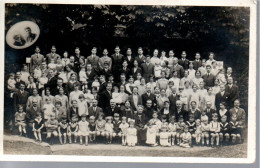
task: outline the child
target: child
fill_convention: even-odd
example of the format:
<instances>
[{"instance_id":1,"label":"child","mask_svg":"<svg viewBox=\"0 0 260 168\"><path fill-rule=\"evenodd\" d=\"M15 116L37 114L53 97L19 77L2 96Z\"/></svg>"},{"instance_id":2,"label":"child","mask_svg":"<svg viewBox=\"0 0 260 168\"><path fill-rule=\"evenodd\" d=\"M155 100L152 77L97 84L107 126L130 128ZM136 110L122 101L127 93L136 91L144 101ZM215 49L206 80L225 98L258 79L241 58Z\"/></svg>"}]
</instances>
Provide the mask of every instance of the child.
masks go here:
<instances>
[{"instance_id":1,"label":"child","mask_svg":"<svg viewBox=\"0 0 260 168\"><path fill-rule=\"evenodd\" d=\"M218 116L215 112L212 116L213 121L210 122L210 126L211 144L213 148L214 146L214 142L216 139L216 145L218 148L219 144L219 137L220 127L220 123L216 120L218 120Z\"/></svg>"},{"instance_id":2,"label":"child","mask_svg":"<svg viewBox=\"0 0 260 168\"><path fill-rule=\"evenodd\" d=\"M62 137L63 135L64 139L64 144L66 144L67 135L68 129L67 131L68 127L68 123L66 122L67 120L68 119L64 117L61 119L61 123L60 121L58 129L59 136L59 140L61 145L63 144Z\"/></svg>"},{"instance_id":3,"label":"child","mask_svg":"<svg viewBox=\"0 0 260 168\"><path fill-rule=\"evenodd\" d=\"M25 121L26 117L26 113L24 112L23 107L22 105L18 105L18 112L15 113L15 125L18 127L20 136L22 136L23 132L25 135L26 136L27 136L26 133L26 123Z\"/></svg>"},{"instance_id":4,"label":"child","mask_svg":"<svg viewBox=\"0 0 260 168\"><path fill-rule=\"evenodd\" d=\"M169 134L171 133L167 132L168 126L167 128L164 124L161 129L161 131L159 135L160 137L160 145L164 147L170 147L171 145L169 142Z\"/></svg>"},{"instance_id":5,"label":"child","mask_svg":"<svg viewBox=\"0 0 260 168\"><path fill-rule=\"evenodd\" d=\"M220 134L219 132L220 144L221 146L228 143L229 141L230 136L228 132L228 127L229 125L227 121L227 117L228 116L224 115L221 117L220 128ZM224 141L224 136L225 138L225 144Z\"/></svg>"},{"instance_id":6,"label":"child","mask_svg":"<svg viewBox=\"0 0 260 168\"><path fill-rule=\"evenodd\" d=\"M79 98L78 101L78 115L81 116L84 114L84 115L88 116L88 105L86 100L85 99L84 94L80 94L78 98Z\"/></svg>"},{"instance_id":7,"label":"child","mask_svg":"<svg viewBox=\"0 0 260 168\"><path fill-rule=\"evenodd\" d=\"M46 139L48 143L53 144L53 140L51 137L53 134L55 138L56 137L58 136L57 130L58 126L58 122L55 118L55 114L50 114L50 116L46 123L45 124L46 129L47 133L47 135Z\"/></svg>"},{"instance_id":8,"label":"child","mask_svg":"<svg viewBox=\"0 0 260 168\"><path fill-rule=\"evenodd\" d=\"M34 75L32 76L36 79L39 79L42 75L42 70L41 72L40 66L37 66L34 70Z\"/></svg>"},{"instance_id":9,"label":"child","mask_svg":"<svg viewBox=\"0 0 260 168\"><path fill-rule=\"evenodd\" d=\"M68 134L67 132L69 141L70 145L72 142L72 136L74 136L74 143L77 143L78 131L79 128L78 123L78 117L74 116L75 117L72 117L71 121L68 126Z\"/></svg>"},{"instance_id":10,"label":"child","mask_svg":"<svg viewBox=\"0 0 260 168\"><path fill-rule=\"evenodd\" d=\"M180 141L180 146L186 148L190 148L191 146L191 134L189 132L189 127L187 126L184 127L184 132L180 135L180 139L181 143Z\"/></svg>"},{"instance_id":11,"label":"child","mask_svg":"<svg viewBox=\"0 0 260 168\"><path fill-rule=\"evenodd\" d=\"M104 114L103 113L99 113L98 118L95 123L96 123L96 135L99 136L105 136L106 135L105 132L105 126L106 122L103 118Z\"/></svg>"},{"instance_id":12,"label":"child","mask_svg":"<svg viewBox=\"0 0 260 168\"><path fill-rule=\"evenodd\" d=\"M241 144L241 126L237 121L237 117L235 114L231 116L231 120L229 124L230 133L232 138L232 144L235 144L237 140L239 144L240 142Z\"/></svg>"},{"instance_id":13,"label":"child","mask_svg":"<svg viewBox=\"0 0 260 168\"><path fill-rule=\"evenodd\" d=\"M134 125L135 122L132 120L130 122L130 127L128 128L127 129L126 141L129 147L132 146L130 147L134 147L136 145L137 141L137 130L138 129L134 128L135 123Z\"/></svg>"},{"instance_id":14,"label":"child","mask_svg":"<svg viewBox=\"0 0 260 168\"><path fill-rule=\"evenodd\" d=\"M9 78L7 82L8 87L7 85L8 90L11 92L10 98L11 97L12 99L13 95L13 92L17 91L17 88L14 86L16 85L15 74L14 73L10 73Z\"/></svg>"},{"instance_id":15,"label":"child","mask_svg":"<svg viewBox=\"0 0 260 168\"><path fill-rule=\"evenodd\" d=\"M195 139L196 135L195 137L195 130L196 124L194 120L194 116L195 115L191 114L189 116L189 121L186 122L187 127L188 126L190 134L193 136L191 137Z\"/></svg>"},{"instance_id":16,"label":"child","mask_svg":"<svg viewBox=\"0 0 260 168\"><path fill-rule=\"evenodd\" d=\"M89 119L89 130L90 142L94 142L95 144L96 140L96 129L95 116L90 116Z\"/></svg>"},{"instance_id":17,"label":"child","mask_svg":"<svg viewBox=\"0 0 260 168\"><path fill-rule=\"evenodd\" d=\"M55 108L51 101L52 100L48 97L46 97L46 104L43 105L44 120L45 119L46 120L50 119L50 115L54 115L55 116L54 108Z\"/></svg>"},{"instance_id":18,"label":"child","mask_svg":"<svg viewBox=\"0 0 260 168\"><path fill-rule=\"evenodd\" d=\"M201 125L202 137L201 135L202 139L202 145L203 147L205 143L205 139L206 139L206 143L208 147L209 145L209 137L210 125L208 123L208 118L201 120L202 121Z\"/></svg>"},{"instance_id":19,"label":"child","mask_svg":"<svg viewBox=\"0 0 260 168\"><path fill-rule=\"evenodd\" d=\"M150 120L144 128L147 128L146 137L146 144L153 146L154 147L159 145L156 143L157 130L156 126L152 120Z\"/></svg>"},{"instance_id":20,"label":"child","mask_svg":"<svg viewBox=\"0 0 260 168\"><path fill-rule=\"evenodd\" d=\"M37 115L34 121L33 122L33 128L32 130L34 134L35 139L41 143L42 141L41 135L41 131L44 126L44 124L41 113L37 113Z\"/></svg>"},{"instance_id":21,"label":"child","mask_svg":"<svg viewBox=\"0 0 260 168\"><path fill-rule=\"evenodd\" d=\"M81 67L81 69L79 73L79 76L80 82L83 82L87 81L88 78L86 74L86 70L85 66L83 67Z\"/></svg>"},{"instance_id":22,"label":"child","mask_svg":"<svg viewBox=\"0 0 260 168\"><path fill-rule=\"evenodd\" d=\"M47 84L48 80L47 76L45 75L48 75L44 72L43 72L41 77L38 79L39 83L38 84L38 88L39 90L43 90L45 84ZM40 91L39 93L41 93Z\"/></svg>"},{"instance_id":23,"label":"child","mask_svg":"<svg viewBox=\"0 0 260 168\"><path fill-rule=\"evenodd\" d=\"M88 129L89 124L86 120L86 115L84 114L82 115L81 116L81 121L79 121L78 126L79 130L78 128L78 135L80 138L80 145L82 145L83 137L85 137L85 144L87 147L88 143L88 139L89 131L89 127Z\"/></svg>"},{"instance_id":24,"label":"child","mask_svg":"<svg viewBox=\"0 0 260 168\"><path fill-rule=\"evenodd\" d=\"M63 55L62 61L63 67L66 67L70 62L69 58L68 57L68 53L66 50Z\"/></svg>"},{"instance_id":25,"label":"child","mask_svg":"<svg viewBox=\"0 0 260 168\"><path fill-rule=\"evenodd\" d=\"M161 72L162 68L160 62L156 62L158 63L155 63L154 72L155 78L157 79L161 78Z\"/></svg>"},{"instance_id":26,"label":"child","mask_svg":"<svg viewBox=\"0 0 260 168\"><path fill-rule=\"evenodd\" d=\"M226 109L226 105L227 106L225 102L221 102L219 108L220 106L219 112L219 116L218 121L220 122L222 118L223 115L224 117L224 114L227 118L227 120L225 121L229 122L230 121L230 117L228 116L230 116L228 110Z\"/></svg>"},{"instance_id":27,"label":"child","mask_svg":"<svg viewBox=\"0 0 260 168\"><path fill-rule=\"evenodd\" d=\"M95 75L94 80L91 86L93 89L94 87L98 89L96 90L99 90L100 84L98 78L98 76L96 76Z\"/></svg>"},{"instance_id":28,"label":"child","mask_svg":"<svg viewBox=\"0 0 260 168\"><path fill-rule=\"evenodd\" d=\"M171 116L170 120L169 118L170 123L168 127L169 133L170 133L169 137L171 140L171 146L174 146L175 145L175 141L177 132L177 123L175 121L175 116Z\"/></svg>"},{"instance_id":29,"label":"child","mask_svg":"<svg viewBox=\"0 0 260 168\"><path fill-rule=\"evenodd\" d=\"M196 124L195 129L195 135L194 138L195 136L196 145L199 145L201 140L202 131L200 118L199 120L198 118L195 122L195 126Z\"/></svg>"},{"instance_id":30,"label":"child","mask_svg":"<svg viewBox=\"0 0 260 168\"><path fill-rule=\"evenodd\" d=\"M121 137L121 134L119 126L121 123L121 121L119 119L119 114L117 113L114 114L114 119L112 123L114 127L114 130L113 137L117 137L115 136Z\"/></svg>"},{"instance_id":31,"label":"child","mask_svg":"<svg viewBox=\"0 0 260 168\"><path fill-rule=\"evenodd\" d=\"M161 122L158 118L158 113L156 112L154 112L152 116L153 118L150 120L153 125L155 125L155 127L157 138L157 143L159 139L159 131L161 127Z\"/></svg>"},{"instance_id":32,"label":"child","mask_svg":"<svg viewBox=\"0 0 260 168\"><path fill-rule=\"evenodd\" d=\"M179 122L177 123L176 136L177 141L177 145L180 145L180 135L184 132L184 128L186 125L184 121L182 114L179 118Z\"/></svg>"},{"instance_id":33,"label":"child","mask_svg":"<svg viewBox=\"0 0 260 168\"><path fill-rule=\"evenodd\" d=\"M122 144L122 146L126 146L126 141L127 129L129 128L129 124L127 123L127 119L124 115L122 118L122 122L120 123L119 127L121 130Z\"/></svg>"},{"instance_id":34,"label":"child","mask_svg":"<svg viewBox=\"0 0 260 168\"><path fill-rule=\"evenodd\" d=\"M207 120L208 121L209 120L207 115L206 114L206 110L204 110L201 112L201 116L200 120L203 121Z\"/></svg>"},{"instance_id":35,"label":"child","mask_svg":"<svg viewBox=\"0 0 260 168\"><path fill-rule=\"evenodd\" d=\"M106 137L107 141L106 144L111 144L112 143L113 135L114 131L113 130L114 127L112 121L112 116L108 116L107 118L106 116L106 120L107 122L105 124L105 129Z\"/></svg>"},{"instance_id":36,"label":"child","mask_svg":"<svg viewBox=\"0 0 260 168\"><path fill-rule=\"evenodd\" d=\"M167 121L167 116L166 115L162 115L161 118L161 128L164 127L166 127L168 129L169 124L167 124L169 123L165 121Z\"/></svg>"}]
</instances>

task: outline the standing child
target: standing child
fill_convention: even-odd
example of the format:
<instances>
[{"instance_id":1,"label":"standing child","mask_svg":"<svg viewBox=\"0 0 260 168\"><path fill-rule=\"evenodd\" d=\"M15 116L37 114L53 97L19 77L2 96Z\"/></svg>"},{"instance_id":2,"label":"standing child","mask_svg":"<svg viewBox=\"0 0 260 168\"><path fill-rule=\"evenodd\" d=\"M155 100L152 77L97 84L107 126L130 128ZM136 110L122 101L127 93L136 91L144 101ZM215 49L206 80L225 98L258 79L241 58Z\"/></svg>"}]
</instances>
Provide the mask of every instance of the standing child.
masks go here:
<instances>
[{"instance_id":1,"label":"standing child","mask_svg":"<svg viewBox=\"0 0 260 168\"><path fill-rule=\"evenodd\" d=\"M86 120L86 116L84 113L81 117L81 121L79 121L78 126L79 130L78 131L78 135L80 138L80 145L84 144L83 143L82 140L83 142L83 137L85 137L85 144L87 147L88 143L88 139L89 131L89 127L88 129L89 124Z\"/></svg>"},{"instance_id":2,"label":"standing child","mask_svg":"<svg viewBox=\"0 0 260 168\"><path fill-rule=\"evenodd\" d=\"M105 130L107 142L105 143L110 144L112 143L113 136L114 130L113 132L114 127L112 121L112 116L108 116L107 118L106 116L106 120L107 122L105 124Z\"/></svg>"},{"instance_id":3,"label":"standing child","mask_svg":"<svg viewBox=\"0 0 260 168\"><path fill-rule=\"evenodd\" d=\"M126 146L126 142L127 130L129 128L129 124L127 123L127 119L124 115L122 118L122 121L120 125L119 126L120 130L121 129L122 145L122 146Z\"/></svg>"},{"instance_id":4,"label":"standing child","mask_svg":"<svg viewBox=\"0 0 260 168\"><path fill-rule=\"evenodd\" d=\"M44 126L44 121L43 121L41 113L37 113L37 115L34 121L33 122L33 128L32 130L34 134L35 139L41 143L42 142L41 131Z\"/></svg>"},{"instance_id":5,"label":"standing child","mask_svg":"<svg viewBox=\"0 0 260 168\"><path fill-rule=\"evenodd\" d=\"M169 118L170 123L168 127L170 135L169 136L171 144L171 146L174 146L175 145L175 141L177 132L177 123L175 121L175 116L171 116L170 120Z\"/></svg>"},{"instance_id":6,"label":"standing child","mask_svg":"<svg viewBox=\"0 0 260 168\"><path fill-rule=\"evenodd\" d=\"M186 125L184 121L182 114L179 118L179 122L177 124L177 129L176 133L177 145L180 145L180 135L184 132L184 128Z\"/></svg>"},{"instance_id":7,"label":"standing child","mask_svg":"<svg viewBox=\"0 0 260 168\"><path fill-rule=\"evenodd\" d=\"M201 126L202 128L200 119L197 119L195 122L195 126L196 124L195 129L195 137L196 145L199 145L201 141L202 130Z\"/></svg>"},{"instance_id":8,"label":"standing child","mask_svg":"<svg viewBox=\"0 0 260 168\"><path fill-rule=\"evenodd\" d=\"M241 125L240 125L238 121L237 123L237 117L235 114L231 116L231 120L229 124L230 136L231 134L232 140L232 144L235 144L238 140L238 143L241 143Z\"/></svg>"},{"instance_id":9,"label":"standing child","mask_svg":"<svg viewBox=\"0 0 260 168\"><path fill-rule=\"evenodd\" d=\"M85 66L82 66L80 71L79 74L79 81L82 82L86 82L88 78L86 73L86 69Z\"/></svg>"},{"instance_id":10,"label":"standing child","mask_svg":"<svg viewBox=\"0 0 260 168\"><path fill-rule=\"evenodd\" d=\"M189 132L189 127L187 126L185 126L184 131L180 136L180 142L181 140L180 145L180 146L186 148L190 148L191 146L191 134Z\"/></svg>"},{"instance_id":11,"label":"standing child","mask_svg":"<svg viewBox=\"0 0 260 168\"><path fill-rule=\"evenodd\" d=\"M169 142L169 138L170 134L171 133L167 132L168 126L167 128L164 124L161 129L161 131L159 135L160 135L160 145L164 147L170 147L171 145Z\"/></svg>"},{"instance_id":12,"label":"standing child","mask_svg":"<svg viewBox=\"0 0 260 168\"><path fill-rule=\"evenodd\" d=\"M189 131L189 132L192 136L192 138L196 139L195 132L195 130L196 124L194 120L194 116L195 115L191 114L189 115L189 119L186 123L187 127L188 125ZM193 144L191 140L191 146Z\"/></svg>"},{"instance_id":13,"label":"standing child","mask_svg":"<svg viewBox=\"0 0 260 168\"><path fill-rule=\"evenodd\" d=\"M155 63L154 72L155 78L157 79L161 78L161 72L162 68L160 62L156 62L158 63Z\"/></svg>"},{"instance_id":14,"label":"standing child","mask_svg":"<svg viewBox=\"0 0 260 168\"><path fill-rule=\"evenodd\" d=\"M26 118L26 114L23 109L23 106L22 105L18 105L18 112L15 113L15 126L17 126L18 127L20 136L22 136L23 132L25 135L26 136L27 136L26 133L26 124L25 120Z\"/></svg>"},{"instance_id":15,"label":"standing child","mask_svg":"<svg viewBox=\"0 0 260 168\"><path fill-rule=\"evenodd\" d=\"M218 116L215 112L212 116L213 121L210 122L210 126L211 144L213 148L214 146L214 142L216 139L216 145L218 148L219 144L219 137L220 127L220 123L216 120L218 120Z\"/></svg>"},{"instance_id":16,"label":"standing child","mask_svg":"<svg viewBox=\"0 0 260 168\"><path fill-rule=\"evenodd\" d=\"M106 122L103 118L104 114L103 113L99 113L98 118L96 121L96 135L98 136L102 136L103 138L106 134L105 133L105 126Z\"/></svg>"},{"instance_id":17,"label":"standing child","mask_svg":"<svg viewBox=\"0 0 260 168\"><path fill-rule=\"evenodd\" d=\"M128 145L129 146L134 147L136 145L137 141L137 129L133 126L136 124L134 124L135 122L131 120L130 122L130 126L131 127L127 128L127 132L126 141Z\"/></svg>"},{"instance_id":18,"label":"standing child","mask_svg":"<svg viewBox=\"0 0 260 168\"><path fill-rule=\"evenodd\" d=\"M96 90L99 90L100 84L98 78L98 76L96 76L95 75L94 80L91 86L93 89L94 87L98 89Z\"/></svg>"},{"instance_id":19,"label":"standing child","mask_svg":"<svg viewBox=\"0 0 260 168\"><path fill-rule=\"evenodd\" d=\"M84 115L88 116L89 115L88 112L88 105L86 100L85 99L84 94L80 94L78 98L79 98L77 104L78 102L78 115L81 116L84 114Z\"/></svg>"},{"instance_id":20,"label":"standing child","mask_svg":"<svg viewBox=\"0 0 260 168\"><path fill-rule=\"evenodd\" d=\"M74 136L74 143L77 143L78 131L79 128L78 123L78 118L79 117L76 116L72 117L70 124L69 122L68 130L68 134L67 132L69 141L70 145L72 142L72 136Z\"/></svg>"},{"instance_id":21,"label":"standing child","mask_svg":"<svg viewBox=\"0 0 260 168\"><path fill-rule=\"evenodd\" d=\"M220 145L224 145L228 144L230 137L228 129L229 124L228 124L227 120L227 116L225 115L224 114L221 118L220 127L220 131L219 135L220 139ZM224 144L224 140L225 138L225 142Z\"/></svg>"},{"instance_id":22,"label":"standing child","mask_svg":"<svg viewBox=\"0 0 260 168\"><path fill-rule=\"evenodd\" d=\"M152 120L150 120L144 128L146 128L147 129L146 134L146 144L147 144L154 147L159 145L156 143L157 130L156 126Z\"/></svg>"},{"instance_id":23,"label":"standing child","mask_svg":"<svg viewBox=\"0 0 260 168\"><path fill-rule=\"evenodd\" d=\"M205 139L206 139L206 143L208 147L209 145L209 137L210 125L208 123L208 118L201 120L202 122L201 123L202 137L201 135L202 139L202 145L203 147L205 143Z\"/></svg>"},{"instance_id":24,"label":"standing child","mask_svg":"<svg viewBox=\"0 0 260 168\"><path fill-rule=\"evenodd\" d=\"M61 144L62 146L63 142L62 138L64 138L64 144L66 144L66 143L68 128L67 118L63 117L61 120L61 122L59 124L58 131L60 144Z\"/></svg>"},{"instance_id":25,"label":"standing child","mask_svg":"<svg viewBox=\"0 0 260 168\"><path fill-rule=\"evenodd\" d=\"M95 144L96 140L96 129L95 116L90 116L89 119L89 130L90 142L94 142Z\"/></svg>"}]
</instances>

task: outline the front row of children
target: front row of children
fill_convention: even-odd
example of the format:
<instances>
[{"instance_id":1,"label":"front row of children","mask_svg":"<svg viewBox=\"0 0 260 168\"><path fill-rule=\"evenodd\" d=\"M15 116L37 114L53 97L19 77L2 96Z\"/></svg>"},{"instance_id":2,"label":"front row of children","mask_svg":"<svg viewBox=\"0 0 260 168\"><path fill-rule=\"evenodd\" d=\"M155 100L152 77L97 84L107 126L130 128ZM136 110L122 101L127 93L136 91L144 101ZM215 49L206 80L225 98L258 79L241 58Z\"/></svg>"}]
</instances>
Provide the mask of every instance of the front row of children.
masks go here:
<instances>
[{"instance_id":1,"label":"front row of children","mask_svg":"<svg viewBox=\"0 0 260 168\"><path fill-rule=\"evenodd\" d=\"M189 120L185 122L181 115L176 123L175 116L170 116L168 124L166 115L162 115L161 120L159 120L156 111L153 116L141 130L146 132L146 144L150 146L159 146L157 145L168 147L173 146L176 144L182 147L192 147L192 145L210 146L210 141L212 147L223 145L241 143L241 134L242 126L235 120L237 119L236 115L231 116L231 121L227 123L227 116L223 115L221 118L221 122L218 122L218 116L216 113L212 115L212 120L209 124L207 117L194 120L194 115L189 115ZM69 124L66 117L61 119L60 123L56 120L55 115L51 115L47 121L43 121L41 113L37 113L37 117L32 124L32 130L36 141L42 142L42 130L45 126L47 135L46 138L47 142L52 143L52 135L55 137L59 137L60 144L66 144L68 139L69 143L77 143L78 138L81 145L83 145L83 139L86 146L89 140L92 143L96 143L96 136L106 137L106 144L111 144L113 139L117 137L121 138L121 142L123 146L135 146L138 142L137 132L140 131L140 128L136 128L134 119L123 117L121 122L120 119L119 114L115 113L114 117L109 116L103 119L104 114L100 113L95 121L95 116L90 116L88 121L86 116L82 115L79 122L77 116L73 116ZM25 115L22 109L15 116L17 126L18 126L20 134L26 134L26 124L22 119Z\"/></svg>"}]
</instances>

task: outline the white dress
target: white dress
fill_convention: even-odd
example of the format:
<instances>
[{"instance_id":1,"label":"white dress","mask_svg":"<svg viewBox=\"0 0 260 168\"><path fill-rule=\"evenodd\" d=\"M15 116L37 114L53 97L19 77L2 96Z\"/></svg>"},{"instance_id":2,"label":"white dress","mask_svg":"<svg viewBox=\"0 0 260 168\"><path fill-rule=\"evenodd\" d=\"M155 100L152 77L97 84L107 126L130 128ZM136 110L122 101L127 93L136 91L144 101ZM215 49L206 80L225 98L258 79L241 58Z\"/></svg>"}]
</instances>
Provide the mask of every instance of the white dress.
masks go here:
<instances>
[{"instance_id":1,"label":"white dress","mask_svg":"<svg viewBox=\"0 0 260 168\"><path fill-rule=\"evenodd\" d=\"M128 128L127 131L127 137L126 138L127 144L136 144L137 142L137 132L136 128Z\"/></svg>"},{"instance_id":2,"label":"white dress","mask_svg":"<svg viewBox=\"0 0 260 168\"><path fill-rule=\"evenodd\" d=\"M151 126L153 127L147 127L146 138L146 143L152 145L156 144L156 130L155 126Z\"/></svg>"},{"instance_id":3,"label":"white dress","mask_svg":"<svg viewBox=\"0 0 260 168\"><path fill-rule=\"evenodd\" d=\"M170 144L168 140L168 138L170 134L167 132L161 132L160 135L160 145L163 146L170 146Z\"/></svg>"},{"instance_id":4,"label":"white dress","mask_svg":"<svg viewBox=\"0 0 260 168\"><path fill-rule=\"evenodd\" d=\"M84 121L79 121L78 126L78 135L81 136L88 136L89 134L89 128L88 127L89 123L87 121L83 122Z\"/></svg>"}]
</instances>

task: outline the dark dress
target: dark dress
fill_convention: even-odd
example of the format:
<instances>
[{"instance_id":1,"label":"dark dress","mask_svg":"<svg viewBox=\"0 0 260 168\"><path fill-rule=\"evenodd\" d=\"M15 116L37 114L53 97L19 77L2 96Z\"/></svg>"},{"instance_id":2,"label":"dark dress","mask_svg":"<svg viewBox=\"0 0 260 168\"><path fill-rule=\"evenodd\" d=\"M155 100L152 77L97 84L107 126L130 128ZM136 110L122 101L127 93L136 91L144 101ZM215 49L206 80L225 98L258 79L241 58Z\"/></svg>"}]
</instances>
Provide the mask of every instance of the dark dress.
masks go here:
<instances>
[{"instance_id":1,"label":"dark dress","mask_svg":"<svg viewBox=\"0 0 260 168\"><path fill-rule=\"evenodd\" d=\"M39 122L35 120L33 121L34 125L34 127L37 131L43 124L44 126L44 122L42 118L40 122Z\"/></svg>"}]
</instances>

